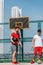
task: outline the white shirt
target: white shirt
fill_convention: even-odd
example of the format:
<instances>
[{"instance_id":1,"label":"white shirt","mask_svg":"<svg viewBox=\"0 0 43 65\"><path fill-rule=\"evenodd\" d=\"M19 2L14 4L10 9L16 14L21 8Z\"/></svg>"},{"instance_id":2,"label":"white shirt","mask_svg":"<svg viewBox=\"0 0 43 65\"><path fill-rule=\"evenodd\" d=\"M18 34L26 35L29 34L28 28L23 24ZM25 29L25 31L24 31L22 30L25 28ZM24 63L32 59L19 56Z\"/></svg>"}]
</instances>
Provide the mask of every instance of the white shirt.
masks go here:
<instances>
[{"instance_id":1,"label":"white shirt","mask_svg":"<svg viewBox=\"0 0 43 65\"><path fill-rule=\"evenodd\" d=\"M40 35L39 37L37 33L33 38L34 40L35 38L35 47L39 47L38 46L42 47L42 37Z\"/></svg>"}]
</instances>

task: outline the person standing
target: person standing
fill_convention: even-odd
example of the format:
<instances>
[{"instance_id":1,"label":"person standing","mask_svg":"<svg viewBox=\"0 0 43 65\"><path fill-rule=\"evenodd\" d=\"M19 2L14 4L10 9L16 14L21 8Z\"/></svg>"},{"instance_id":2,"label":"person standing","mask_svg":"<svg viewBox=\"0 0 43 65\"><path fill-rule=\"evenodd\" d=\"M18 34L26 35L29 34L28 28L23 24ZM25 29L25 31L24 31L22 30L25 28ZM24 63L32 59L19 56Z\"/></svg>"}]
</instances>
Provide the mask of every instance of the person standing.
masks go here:
<instances>
[{"instance_id":1,"label":"person standing","mask_svg":"<svg viewBox=\"0 0 43 65\"><path fill-rule=\"evenodd\" d=\"M17 28L16 26L15 31L14 30L11 34L11 41L13 49L12 61L12 63L16 64L17 62L16 61L16 57L18 50L18 45L19 43L22 48L22 45L20 41L20 37L19 32L20 28L18 26Z\"/></svg>"},{"instance_id":2,"label":"person standing","mask_svg":"<svg viewBox=\"0 0 43 65\"><path fill-rule=\"evenodd\" d=\"M43 40L41 36L41 30L39 29L38 28L37 32L36 36L35 34L32 40L32 48L34 49L34 53L31 63L30 61L31 64L35 63L35 59L34 61L36 55L38 54L38 59L39 61L42 55L42 42Z\"/></svg>"}]
</instances>

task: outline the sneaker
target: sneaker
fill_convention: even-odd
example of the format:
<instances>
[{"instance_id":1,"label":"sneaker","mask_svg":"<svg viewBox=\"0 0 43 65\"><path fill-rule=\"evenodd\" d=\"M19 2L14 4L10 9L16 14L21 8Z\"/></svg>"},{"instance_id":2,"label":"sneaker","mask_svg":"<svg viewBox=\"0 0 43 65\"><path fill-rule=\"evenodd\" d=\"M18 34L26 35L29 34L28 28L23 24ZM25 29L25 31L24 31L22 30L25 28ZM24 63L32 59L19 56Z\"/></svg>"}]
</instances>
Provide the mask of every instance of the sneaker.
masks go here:
<instances>
[{"instance_id":1,"label":"sneaker","mask_svg":"<svg viewBox=\"0 0 43 65\"><path fill-rule=\"evenodd\" d=\"M29 63L34 64L35 62L33 60Z\"/></svg>"},{"instance_id":2,"label":"sneaker","mask_svg":"<svg viewBox=\"0 0 43 65\"><path fill-rule=\"evenodd\" d=\"M18 62L11 62L14 64L18 64Z\"/></svg>"}]
</instances>

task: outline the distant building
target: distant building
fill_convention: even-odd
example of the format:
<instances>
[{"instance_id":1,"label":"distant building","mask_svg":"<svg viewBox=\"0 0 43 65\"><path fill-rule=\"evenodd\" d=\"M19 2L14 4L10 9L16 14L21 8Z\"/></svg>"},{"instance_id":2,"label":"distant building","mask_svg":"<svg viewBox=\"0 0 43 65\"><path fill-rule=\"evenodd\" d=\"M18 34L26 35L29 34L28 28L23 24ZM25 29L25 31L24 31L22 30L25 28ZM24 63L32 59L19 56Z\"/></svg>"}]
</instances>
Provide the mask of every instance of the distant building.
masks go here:
<instances>
[{"instance_id":1,"label":"distant building","mask_svg":"<svg viewBox=\"0 0 43 65\"><path fill-rule=\"evenodd\" d=\"M4 0L0 0L0 23L3 23L4 21ZM3 32L4 28L4 25L0 25L0 39L4 39L4 30ZM0 44L0 54L3 54L4 52L4 45L2 41Z\"/></svg>"},{"instance_id":2,"label":"distant building","mask_svg":"<svg viewBox=\"0 0 43 65\"><path fill-rule=\"evenodd\" d=\"M21 9L19 9L16 5L15 7L13 6L11 11L12 11L11 17L13 18L21 16L20 17L22 16L22 12Z\"/></svg>"},{"instance_id":3,"label":"distant building","mask_svg":"<svg viewBox=\"0 0 43 65\"><path fill-rule=\"evenodd\" d=\"M0 23L4 22L4 0L0 0ZM0 25L1 28L3 26L1 25Z\"/></svg>"}]
</instances>

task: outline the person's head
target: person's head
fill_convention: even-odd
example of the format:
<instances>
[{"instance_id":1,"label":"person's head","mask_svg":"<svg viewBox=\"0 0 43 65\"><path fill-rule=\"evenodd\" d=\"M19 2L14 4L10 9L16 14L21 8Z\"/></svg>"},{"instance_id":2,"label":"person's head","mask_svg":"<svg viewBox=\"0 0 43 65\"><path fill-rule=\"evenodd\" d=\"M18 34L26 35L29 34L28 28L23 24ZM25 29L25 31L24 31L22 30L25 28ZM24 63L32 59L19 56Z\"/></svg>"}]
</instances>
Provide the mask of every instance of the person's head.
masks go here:
<instances>
[{"instance_id":1,"label":"person's head","mask_svg":"<svg viewBox=\"0 0 43 65\"><path fill-rule=\"evenodd\" d=\"M41 29L38 29L37 32L40 37L41 34Z\"/></svg>"},{"instance_id":2,"label":"person's head","mask_svg":"<svg viewBox=\"0 0 43 65\"><path fill-rule=\"evenodd\" d=\"M19 32L20 28L19 27L15 27L16 32Z\"/></svg>"}]
</instances>

